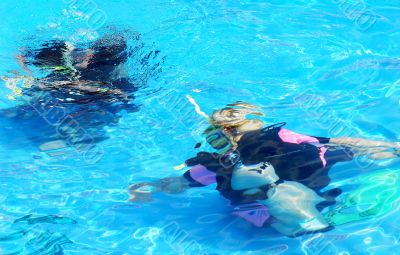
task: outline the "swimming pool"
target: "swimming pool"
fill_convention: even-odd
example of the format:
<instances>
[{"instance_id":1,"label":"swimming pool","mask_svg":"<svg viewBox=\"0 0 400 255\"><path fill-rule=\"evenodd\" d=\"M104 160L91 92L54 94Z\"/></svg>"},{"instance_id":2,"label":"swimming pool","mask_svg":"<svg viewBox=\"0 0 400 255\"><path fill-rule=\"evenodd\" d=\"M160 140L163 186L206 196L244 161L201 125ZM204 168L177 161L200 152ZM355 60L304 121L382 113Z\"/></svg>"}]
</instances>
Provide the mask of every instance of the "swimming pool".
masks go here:
<instances>
[{"instance_id":1,"label":"swimming pool","mask_svg":"<svg viewBox=\"0 0 400 255\"><path fill-rule=\"evenodd\" d=\"M193 147L201 138L204 121L197 115L185 97L190 94L207 114L237 99L259 105L266 115L263 119L269 123L285 121L289 129L318 136L348 135L396 141L400 125L396 121L399 114L399 73L398 14L400 7L398 1L290 1L158 0L138 1L116 0L109 1L93 0L32 1L1 1L2 22L0 41L0 75L12 76L9 70L20 70L15 57L22 48L53 39L63 39L77 44L93 41L110 26L139 33L144 52L158 50L162 71L155 77L150 77L135 95L134 102L139 110L131 112L123 110L115 114L117 120L101 127L107 138L97 143L98 151L93 157L77 152L51 156L34 143L56 127L40 120L14 121L2 114L0 186L0 254L267 254L398 254L399 207L398 202L399 162L395 160L372 163L364 159L336 165L331 169L332 187L340 187L345 191L339 198L338 205L351 205L344 210L366 210L370 204L353 207L347 194L366 195L383 202L373 207L377 211L347 221L328 232L291 238L283 236L272 230L256 228L232 215L228 204L213 187L194 189L182 194L170 195L157 195L152 203L141 204L129 203L128 186L132 183L183 174L173 169L198 151ZM1 82L0 108L9 109L22 103L9 98L10 89Z\"/></svg>"}]
</instances>

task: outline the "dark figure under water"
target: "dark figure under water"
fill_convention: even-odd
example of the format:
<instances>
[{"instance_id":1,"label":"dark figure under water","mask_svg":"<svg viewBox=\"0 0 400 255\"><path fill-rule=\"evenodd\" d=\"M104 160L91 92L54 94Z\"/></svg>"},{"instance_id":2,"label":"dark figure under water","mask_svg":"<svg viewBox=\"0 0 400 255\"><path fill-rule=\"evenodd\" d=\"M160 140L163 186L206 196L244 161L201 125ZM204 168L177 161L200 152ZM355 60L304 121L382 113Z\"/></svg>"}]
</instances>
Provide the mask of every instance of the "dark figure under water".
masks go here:
<instances>
[{"instance_id":1,"label":"dark figure under water","mask_svg":"<svg viewBox=\"0 0 400 255\"><path fill-rule=\"evenodd\" d=\"M122 110L133 112L138 110L138 106L134 104L135 91L146 86L149 79L155 79L161 71L161 65L164 59L159 56L159 51L145 51L144 44L141 40L139 34L134 36L116 32L107 34L86 47L75 46L66 41L56 40L43 43L39 49L33 49L25 50L18 58L19 64L29 74L18 78L2 77L6 81L6 85L11 91L10 99L16 99L21 106L1 110L0 116L5 124L3 132L10 134L17 127L24 135L4 135L10 138L9 144L21 145L27 137L36 144L40 144L42 150L47 151L73 145L75 149L90 145L107 138L103 128L118 122L120 116L116 114ZM46 73L45 77L39 78L33 78L31 68L36 68L41 73ZM23 83L19 88L17 82Z\"/></svg>"},{"instance_id":2,"label":"dark figure under water","mask_svg":"<svg viewBox=\"0 0 400 255\"><path fill-rule=\"evenodd\" d=\"M328 230L333 227L321 212L325 208L334 204L337 198L343 191L339 188L326 189L330 183L329 170L337 163L351 160L355 157L362 156L367 156L372 159L398 158L399 154L400 144L396 143L347 137L335 138L326 138L303 135L284 128L286 123L279 123L265 127L261 120L245 117L249 115L262 115L254 110L254 106L243 103L237 103L216 111L210 117L206 117L211 125L205 132L207 142L218 152L199 152L196 157L187 160L182 167L192 167L180 177L168 177L155 182L140 183L132 185L130 189L133 201L149 201L154 192L178 193L192 187L201 187L217 183L216 189L229 201L234 208L234 214L243 218L258 227L269 226L288 236L296 236L301 234Z\"/></svg>"}]
</instances>

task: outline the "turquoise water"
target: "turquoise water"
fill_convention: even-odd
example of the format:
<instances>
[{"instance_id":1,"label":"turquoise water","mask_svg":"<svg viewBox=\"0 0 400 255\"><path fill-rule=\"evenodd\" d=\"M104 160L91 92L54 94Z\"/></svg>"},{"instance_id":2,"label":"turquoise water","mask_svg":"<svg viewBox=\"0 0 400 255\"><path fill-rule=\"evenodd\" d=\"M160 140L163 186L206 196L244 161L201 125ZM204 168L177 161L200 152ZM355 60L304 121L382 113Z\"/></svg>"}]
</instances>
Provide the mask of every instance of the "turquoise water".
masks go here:
<instances>
[{"instance_id":1,"label":"turquoise water","mask_svg":"<svg viewBox=\"0 0 400 255\"><path fill-rule=\"evenodd\" d=\"M94 40L110 26L138 32L145 46L143 51L158 50L164 59L161 73L156 77L150 77L137 93L134 102L140 109L134 112L121 111L102 130L109 138L97 143L104 151L95 162L76 151L52 157L39 149L38 141L54 128L38 118L15 121L2 115L0 147L0 254L268 254L399 254L399 214L397 187L399 162L395 160L372 163L364 159L337 165L331 169L332 187L341 186L345 192L339 198L339 203L363 184L361 177L376 173L379 177L374 192L389 190L384 213L343 224L326 233L292 238L285 237L269 229L259 229L230 214L231 208L213 187L193 189L183 194L171 195L157 195L152 203L142 204L128 203L127 187L132 183L183 174L172 168L195 155L194 144L200 140L204 121L196 115L184 96L192 95L206 113L237 100L243 100L260 106L265 114L264 121L271 123L286 121L289 128L298 132L320 136L349 135L373 139L398 140L399 92L400 47L399 18L400 5L398 1L229 1L218 0L132 1L123 0L63 1L1 1L0 74L10 76L9 70L20 70L15 59L21 48L57 38L77 43L86 43ZM23 103L19 100L10 100L6 97L11 91L1 82L0 108L7 109ZM138 72L134 62L131 72ZM387 172L395 175L387 178Z\"/></svg>"}]
</instances>

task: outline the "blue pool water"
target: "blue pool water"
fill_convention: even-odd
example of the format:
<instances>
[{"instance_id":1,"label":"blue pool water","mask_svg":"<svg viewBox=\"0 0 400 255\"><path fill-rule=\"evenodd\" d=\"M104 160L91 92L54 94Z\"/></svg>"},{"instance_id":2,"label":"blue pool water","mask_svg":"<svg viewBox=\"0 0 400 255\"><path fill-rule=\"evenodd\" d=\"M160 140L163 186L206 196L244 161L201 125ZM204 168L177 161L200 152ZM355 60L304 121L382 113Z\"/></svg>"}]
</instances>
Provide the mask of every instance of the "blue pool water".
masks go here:
<instances>
[{"instance_id":1,"label":"blue pool water","mask_svg":"<svg viewBox=\"0 0 400 255\"><path fill-rule=\"evenodd\" d=\"M173 168L196 154L194 146L201 138L204 120L195 114L185 97L190 94L207 113L239 99L260 106L268 123L286 121L288 128L301 133L332 137L342 135L397 141L399 128L400 66L399 1L357 1L321 0L299 1L155 0L138 1L116 0L4 1L0 2L1 17L0 40L0 76L12 76L11 70L22 71L14 57L25 47L38 45L52 39L63 39L77 44L90 42L112 27L140 34L140 42L145 46L137 53L141 56L150 51L159 50L159 56L151 61L161 64L162 72L154 76L147 66L133 60L130 66L132 73L142 73L145 78L133 101L138 110L133 111L121 110L97 130L108 137L96 144L98 151L95 156L69 149L69 153L50 155L40 150L40 145L56 128L36 116L13 118L8 114L1 114L0 163L0 254L238 254L399 254L400 215L397 192L399 161L389 160L372 163L364 159L336 165L331 169L332 187L341 187L344 191L338 203L346 201L346 196L362 185L362 177L375 173L380 177L372 178L377 198L386 197L384 205L378 206L390 208L377 216L348 222L328 232L294 238L285 237L270 229L259 229L232 215L228 202L219 195L214 186L190 190L182 194L170 195L157 195L152 203L140 204L130 203L127 188L133 183L183 174ZM24 104L18 98L9 100L10 90L1 81L0 106L3 111Z\"/></svg>"}]
</instances>

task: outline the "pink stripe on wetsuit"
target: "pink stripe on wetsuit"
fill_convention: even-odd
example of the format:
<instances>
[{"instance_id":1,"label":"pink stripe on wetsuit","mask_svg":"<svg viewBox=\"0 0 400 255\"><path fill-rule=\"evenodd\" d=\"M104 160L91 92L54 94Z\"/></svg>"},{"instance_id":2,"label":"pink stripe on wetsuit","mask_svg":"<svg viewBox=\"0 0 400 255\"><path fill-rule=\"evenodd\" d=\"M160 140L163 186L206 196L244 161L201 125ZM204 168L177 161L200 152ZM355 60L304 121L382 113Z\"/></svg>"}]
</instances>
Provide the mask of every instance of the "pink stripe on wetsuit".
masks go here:
<instances>
[{"instance_id":1,"label":"pink stripe on wetsuit","mask_svg":"<svg viewBox=\"0 0 400 255\"><path fill-rule=\"evenodd\" d=\"M280 138L281 138L283 142L294 143L296 144L307 143L314 145L319 148L320 152L319 155L324 167L325 167L327 163L325 157L325 153L328 149L322 145L317 138L305 135L299 134L289 130L282 128L281 128L278 134Z\"/></svg>"}]
</instances>

